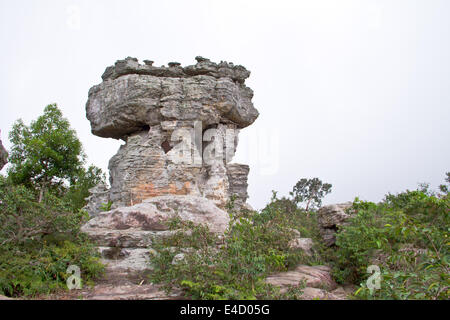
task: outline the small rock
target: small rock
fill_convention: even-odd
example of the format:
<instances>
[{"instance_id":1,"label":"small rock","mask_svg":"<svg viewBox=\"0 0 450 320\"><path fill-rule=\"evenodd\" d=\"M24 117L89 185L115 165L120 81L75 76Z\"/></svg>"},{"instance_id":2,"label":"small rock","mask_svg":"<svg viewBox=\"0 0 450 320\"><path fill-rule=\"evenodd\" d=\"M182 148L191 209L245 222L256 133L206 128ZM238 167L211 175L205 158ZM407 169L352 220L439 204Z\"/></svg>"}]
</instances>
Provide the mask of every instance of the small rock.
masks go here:
<instances>
[{"instance_id":1,"label":"small rock","mask_svg":"<svg viewBox=\"0 0 450 320\"><path fill-rule=\"evenodd\" d=\"M312 255L312 251L313 243L312 239L308 238L295 238L289 242L289 248L294 249L299 249L304 251L306 255L310 256Z\"/></svg>"}]
</instances>

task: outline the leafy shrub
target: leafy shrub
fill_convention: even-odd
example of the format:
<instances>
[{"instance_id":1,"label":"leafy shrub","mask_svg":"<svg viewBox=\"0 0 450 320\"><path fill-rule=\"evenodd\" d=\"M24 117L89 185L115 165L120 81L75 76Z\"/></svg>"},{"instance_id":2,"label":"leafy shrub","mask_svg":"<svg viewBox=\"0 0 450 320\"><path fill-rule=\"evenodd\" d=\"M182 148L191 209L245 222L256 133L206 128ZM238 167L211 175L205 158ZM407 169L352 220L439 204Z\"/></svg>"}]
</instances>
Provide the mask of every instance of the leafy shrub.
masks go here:
<instances>
[{"instance_id":1,"label":"leafy shrub","mask_svg":"<svg viewBox=\"0 0 450 320\"><path fill-rule=\"evenodd\" d=\"M299 297L299 288L294 288L283 296L273 287L263 282L268 274L277 271L284 271L302 262L315 259L305 256L301 250L293 250L289 248L289 242L296 236L292 229L296 226L297 210L294 204L288 200L276 199L275 193L272 201L261 213L246 211L237 213L231 208L231 220L227 232L221 237L210 233L206 226L195 226L190 223L174 220L170 226L174 233L171 237L165 238L152 246L157 251L153 258L153 264L154 272L150 275L151 281L165 284L168 289L175 286L184 289L186 294L196 299L253 299ZM288 208L295 209L290 212Z\"/></svg>"},{"instance_id":2,"label":"leafy shrub","mask_svg":"<svg viewBox=\"0 0 450 320\"><path fill-rule=\"evenodd\" d=\"M71 212L66 204L48 192L40 203L36 200L37 196L33 191L24 186L12 184L0 175L0 294L11 296L34 295L40 293L47 293L57 289L66 287L66 270L69 265L74 264L79 266L82 272L81 276L85 283L89 284L93 278L99 275L103 269L95 249L80 231L80 226L86 221L87 213L83 211Z\"/></svg>"},{"instance_id":3,"label":"leafy shrub","mask_svg":"<svg viewBox=\"0 0 450 320\"><path fill-rule=\"evenodd\" d=\"M39 245L35 243L28 245L26 248L8 245L0 248L0 294L12 297L27 296L32 296L38 294L47 294L58 289L66 289L66 280L71 275L66 272L69 265L76 265L80 267L81 273L81 277L83 285L93 285L93 279L103 272L103 267L99 262L99 258L95 253L95 249L90 245L84 245L67 241L63 241L63 243L58 245L54 244L47 244Z\"/></svg>"},{"instance_id":4,"label":"leafy shrub","mask_svg":"<svg viewBox=\"0 0 450 320\"><path fill-rule=\"evenodd\" d=\"M352 206L356 213L340 231L337 236L335 255L332 259L334 263L334 275L337 281L357 284L361 286L355 293L356 298L379 299L448 299L450 292L449 263L450 259L449 250L450 243L448 236L450 230L449 209L449 198L448 193L444 195L436 195L430 192L425 187L420 190L408 191L396 195L388 194L384 201L378 204L356 200ZM373 264L378 265L381 270L381 289L372 291L367 286L366 281L369 275L366 271L368 266Z\"/></svg>"}]
</instances>

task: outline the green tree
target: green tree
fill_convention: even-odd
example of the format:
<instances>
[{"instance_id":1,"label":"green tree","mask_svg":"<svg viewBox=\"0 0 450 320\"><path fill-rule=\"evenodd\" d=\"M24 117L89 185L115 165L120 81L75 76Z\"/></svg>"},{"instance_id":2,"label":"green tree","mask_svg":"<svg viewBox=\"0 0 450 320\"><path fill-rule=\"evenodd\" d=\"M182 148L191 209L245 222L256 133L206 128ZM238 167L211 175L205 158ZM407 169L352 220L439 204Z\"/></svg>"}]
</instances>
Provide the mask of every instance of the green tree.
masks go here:
<instances>
[{"instance_id":1,"label":"green tree","mask_svg":"<svg viewBox=\"0 0 450 320\"><path fill-rule=\"evenodd\" d=\"M39 202L41 202L46 191L50 189L57 189L63 187L64 182L74 183L82 168L85 158L81 143L77 137L75 131L71 128L68 120L64 118L56 104L51 104L45 107L44 112L37 120L31 122L30 126L25 125L22 120L16 121L9 135L12 145L9 159L11 164L9 171L9 175L13 182L17 184L23 184L27 186L33 186L40 191Z\"/></svg>"},{"instance_id":2,"label":"green tree","mask_svg":"<svg viewBox=\"0 0 450 320\"><path fill-rule=\"evenodd\" d=\"M298 204L305 202L306 204L305 211L309 212L310 209L320 207L322 202L322 198L326 195L331 192L332 185L327 183L323 183L320 179L316 178L310 179L303 178L297 182L297 184L293 187L293 191L289 193L293 198L294 203Z\"/></svg>"},{"instance_id":3,"label":"green tree","mask_svg":"<svg viewBox=\"0 0 450 320\"><path fill-rule=\"evenodd\" d=\"M50 104L44 108L44 114L40 116L27 127L21 119L15 122L9 136L12 143L12 148L9 159L11 164L8 173L13 184L25 186L39 193L38 202L42 202L46 193L49 192L64 199L71 211L76 212L85 205L85 199L89 194L88 190L105 179L101 169L91 165L87 170L84 166L86 157L82 149L82 145L75 132L70 126L69 121L64 117L56 104Z\"/></svg>"}]
</instances>

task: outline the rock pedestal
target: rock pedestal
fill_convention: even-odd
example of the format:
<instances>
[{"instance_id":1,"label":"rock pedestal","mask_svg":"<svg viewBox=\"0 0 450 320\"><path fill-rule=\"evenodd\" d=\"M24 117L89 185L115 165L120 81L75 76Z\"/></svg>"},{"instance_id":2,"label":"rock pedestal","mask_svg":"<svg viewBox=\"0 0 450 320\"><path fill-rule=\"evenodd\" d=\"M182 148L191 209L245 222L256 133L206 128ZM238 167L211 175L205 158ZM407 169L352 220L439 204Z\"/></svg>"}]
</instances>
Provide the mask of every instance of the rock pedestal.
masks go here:
<instances>
[{"instance_id":1,"label":"rock pedestal","mask_svg":"<svg viewBox=\"0 0 450 320\"><path fill-rule=\"evenodd\" d=\"M146 60L141 65L137 59L128 57L107 68L102 76L103 82L90 88L86 108L86 115L91 124L92 133L100 137L121 139L126 142L109 162L110 178L110 190L100 186L93 190L86 208L93 217L83 228L99 245L110 268L122 272L145 270L148 266L148 250L155 238L164 236L169 232L165 223L174 216L200 224L207 224L213 232L222 233L226 230L230 217L224 210L227 203L234 197L236 207L246 207L248 166L231 162L237 148L239 130L252 124L259 115L251 101L254 92L244 84L250 73L244 67L225 62L214 63L204 57L196 57L197 64L183 67L179 63L171 62L168 67L155 67L152 61ZM108 212L100 212L101 203L110 202L112 210Z\"/></svg>"}]
</instances>

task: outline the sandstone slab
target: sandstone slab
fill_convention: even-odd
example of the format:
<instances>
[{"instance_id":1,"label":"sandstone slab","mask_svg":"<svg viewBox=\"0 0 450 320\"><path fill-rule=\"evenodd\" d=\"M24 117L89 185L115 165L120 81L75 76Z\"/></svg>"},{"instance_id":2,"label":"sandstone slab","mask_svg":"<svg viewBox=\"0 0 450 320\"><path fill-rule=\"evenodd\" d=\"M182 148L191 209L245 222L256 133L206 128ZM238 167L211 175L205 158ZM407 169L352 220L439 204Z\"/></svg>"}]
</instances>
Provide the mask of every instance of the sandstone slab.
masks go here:
<instances>
[{"instance_id":1,"label":"sandstone slab","mask_svg":"<svg viewBox=\"0 0 450 320\"><path fill-rule=\"evenodd\" d=\"M266 278L266 282L275 286L285 289L289 286L301 286L303 283L306 287L321 288L326 288L329 290L334 290L337 286L330 274L330 268L326 266L314 266L298 265L295 269L290 271L273 274Z\"/></svg>"},{"instance_id":2,"label":"sandstone slab","mask_svg":"<svg viewBox=\"0 0 450 320\"><path fill-rule=\"evenodd\" d=\"M185 221L190 221L196 224L203 224L208 226L212 232L223 233L228 226L229 220L229 214L215 206L213 202L202 197L178 195L180 196L167 195L147 199L140 203L129 207L120 207L107 212L99 212L83 226L82 230L90 235L94 232L109 232L112 230L124 231L137 234L140 231L154 232L167 231L168 227L167 223L173 218L178 217ZM152 235L156 233L141 233L145 236Z\"/></svg>"}]
</instances>

